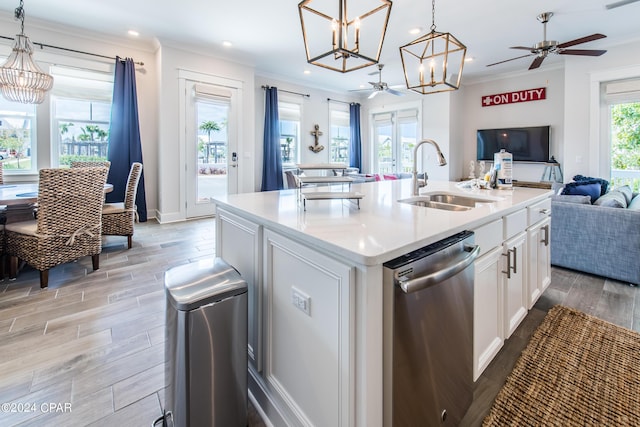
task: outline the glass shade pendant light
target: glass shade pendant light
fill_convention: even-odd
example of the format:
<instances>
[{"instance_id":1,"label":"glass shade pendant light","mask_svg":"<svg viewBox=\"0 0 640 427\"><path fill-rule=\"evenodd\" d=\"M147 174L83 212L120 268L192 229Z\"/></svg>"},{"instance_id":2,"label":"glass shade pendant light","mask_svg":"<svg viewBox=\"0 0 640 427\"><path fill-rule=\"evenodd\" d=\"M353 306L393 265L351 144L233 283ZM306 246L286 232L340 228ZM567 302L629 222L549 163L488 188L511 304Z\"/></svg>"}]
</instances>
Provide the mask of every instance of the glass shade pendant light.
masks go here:
<instances>
[{"instance_id":1,"label":"glass shade pendant light","mask_svg":"<svg viewBox=\"0 0 640 427\"><path fill-rule=\"evenodd\" d=\"M378 63L393 2L386 0L303 0L298 5L305 48L308 63L343 73L355 70Z\"/></svg>"},{"instance_id":2,"label":"glass shade pendant light","mask_svg":"<svg viewBox=\"0 0 640 427\"><path fill-rule=\"evenodd\" d=\"M24 17L23 0L20 0L20 5L15 10L15 18L21 20L21 33L16 36L15 43L11 53L4 64L0 68L0 90L5 98L10 101L32 104L39 104L44 101L46 92L52 88L53 82L53 77L43 72L34 61L32 57L33 50L33 46L29 39L24 33Z\"/></svg>"},{"instance_id":3,"label":"glass shade pendant light","mask_svg":"<svg viewBox=\"0 0 640 427\"><path fill-rule=\"evenodd\" d=\"M435 24L435 0L432 0L432 20L431 31L406 45L400 47L400 51L407 89L423 94L428 94L459 89L466 52L466 46L456 39L452 34L437 32Z\"/></svg>"}]
</instances>

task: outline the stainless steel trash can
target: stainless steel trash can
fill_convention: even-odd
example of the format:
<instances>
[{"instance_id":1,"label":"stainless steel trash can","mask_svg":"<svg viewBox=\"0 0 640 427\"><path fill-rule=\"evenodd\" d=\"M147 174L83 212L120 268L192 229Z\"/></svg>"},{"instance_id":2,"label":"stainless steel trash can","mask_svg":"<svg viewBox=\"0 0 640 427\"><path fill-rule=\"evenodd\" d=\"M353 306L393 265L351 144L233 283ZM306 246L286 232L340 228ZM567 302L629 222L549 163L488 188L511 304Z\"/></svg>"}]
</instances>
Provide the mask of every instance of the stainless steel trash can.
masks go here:
<instances>
[{"instance_id":1,"label":"stainless steel trash can","mask_svg":"<svg viewBox=\"0 0 640 427\"><path fill-rule=\"evenodd\" d=\"M228 426L247 426L247 285L238 272L221 258L187 264L170 269L165 274L166 316L165 369L165 403L162 425L171 427Z\"/></svg>"}]
</instances>

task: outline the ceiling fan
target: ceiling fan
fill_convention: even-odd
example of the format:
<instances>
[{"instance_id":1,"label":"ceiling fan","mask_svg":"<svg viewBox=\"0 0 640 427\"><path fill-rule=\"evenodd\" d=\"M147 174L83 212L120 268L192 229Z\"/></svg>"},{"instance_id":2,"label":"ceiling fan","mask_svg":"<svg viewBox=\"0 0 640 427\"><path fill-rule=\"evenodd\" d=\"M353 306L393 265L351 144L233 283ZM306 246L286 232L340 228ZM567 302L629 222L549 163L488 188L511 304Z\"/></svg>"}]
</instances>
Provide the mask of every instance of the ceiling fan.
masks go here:
<instances>
[{"instance_id":1,"label":"ceiling fan","mask_svg":"<svg viewBox=\"0 0 640 427\"><path fill-rule=\"evenodd\" d=\"M392 86L388 86L387 82L383 82L381 77L382 71L384 64L377 64L378 71L373 72L368 75L373 75L378 74L379 77L378 82L367 82L372 85L372 89L366 89L368 90L372 90L371 94L367 98L371 99L377 95L378 93L385 92L398 96L402 96L405 94L393 89L404 87L403 85Z\"/></svg>"},{"instance_id":2,"label":"ceiling fan","mask_svg":"<svg viewBox=\"0 0 640 427\"><path fill-rule=\"evenodd\" d=\"M486 65L491 66L531 56L536 56L529 68L529 70L538 68L550 53L565 55L598 56L604 54L607 50L571 49L566 49L572 46L604 38L607 36L597 33L570 41L562 43L552 40L547 40L546 24L553 15L553 12L545 12L536 17L544 25L543 41L536 43L533 47L515 46L510 49L530 50L529 54Z\"/></svg>"}]
</instances>

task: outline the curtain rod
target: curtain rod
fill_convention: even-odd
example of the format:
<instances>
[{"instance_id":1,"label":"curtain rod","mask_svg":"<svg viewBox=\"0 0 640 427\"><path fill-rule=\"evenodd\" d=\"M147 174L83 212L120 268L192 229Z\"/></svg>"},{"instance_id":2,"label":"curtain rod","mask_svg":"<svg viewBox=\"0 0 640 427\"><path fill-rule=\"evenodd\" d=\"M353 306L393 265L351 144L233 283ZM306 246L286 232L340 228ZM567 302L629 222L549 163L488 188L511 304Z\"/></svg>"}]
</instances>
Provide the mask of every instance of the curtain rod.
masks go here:
<instances>
[{"instance_id":1,"label":"curtain rod","mask_svg":"<svg viewBox=\"0 0 640 427\"><path fill-rule=\"evenodd\" d=\"M310 95L286 90L280 89L277 90L279 91L292 94L299 95L303 97L311 98L310 97ZM263 89L267 89L271 87L267 85L266 85L262 85L261 88Z\"/></svg>"},{"instance_id":2,"label":"curtain rod","mask_svg":"<svg viewBox=\"0 0 640 427\"><path fill-rule=\"evenodd\" d=\"M50 48L87 55L109 59L114 60L117 58L104 55L87 52L78 50L60 47L46 44L37 42L31 42L35 45L40 46L41 49L45 47ZM0 36L1 38L13 41L14 38L4 36ZM144 66L144 62L133 62L137 65Z\"/></svg>"},{"instance_id":3,"label":"curtain rod","mask_svg":"<svg viewBox=\"0 0 640 427\"><path fill-rule=\"evenodd\" d=\"M344 101L328 98L327 97L327 101L330 102L336 102L351 105L358 104L355 102L350 102Z\"/></svg>"}]
</instances>

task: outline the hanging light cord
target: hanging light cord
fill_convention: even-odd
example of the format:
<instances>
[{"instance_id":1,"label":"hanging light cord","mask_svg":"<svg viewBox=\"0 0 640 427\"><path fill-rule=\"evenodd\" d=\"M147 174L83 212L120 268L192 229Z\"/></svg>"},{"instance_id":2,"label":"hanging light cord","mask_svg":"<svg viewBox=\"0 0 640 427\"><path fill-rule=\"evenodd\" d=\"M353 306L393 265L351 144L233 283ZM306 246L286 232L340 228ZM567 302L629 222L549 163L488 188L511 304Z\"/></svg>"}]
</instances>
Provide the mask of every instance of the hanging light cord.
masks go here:
<instances>
[{"instance_id":1,"label":"hanging light cord","mask_svg":"<svg viewBox=\"0 0 640 427\"><path fill-rule=\"evenodd\" d=\"M435 0L432 0L432 24L430 28L430 29L432 33L435 32L436 27L435 22Z\"/></svg>"},{"instance_id":2,"label":"hanging light cord","mask_svg":"<svg viewBox=\"0 0 640 427\"><path fill-rule=\"evenodd\" d=\"M23 0L20 0L20 6L16 8L14 13L15 19L17 19L21 20L21 35L24 35L24 15Z\"/></svg>"}]
</instances>

